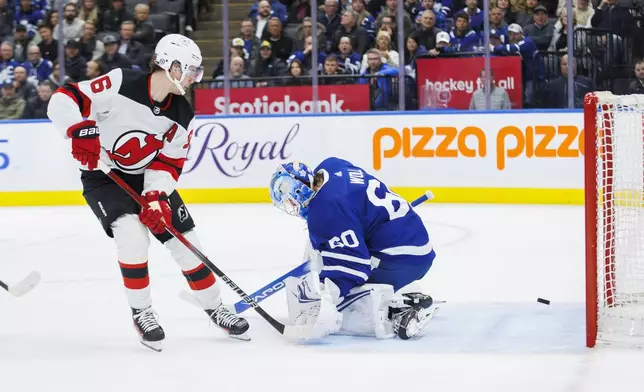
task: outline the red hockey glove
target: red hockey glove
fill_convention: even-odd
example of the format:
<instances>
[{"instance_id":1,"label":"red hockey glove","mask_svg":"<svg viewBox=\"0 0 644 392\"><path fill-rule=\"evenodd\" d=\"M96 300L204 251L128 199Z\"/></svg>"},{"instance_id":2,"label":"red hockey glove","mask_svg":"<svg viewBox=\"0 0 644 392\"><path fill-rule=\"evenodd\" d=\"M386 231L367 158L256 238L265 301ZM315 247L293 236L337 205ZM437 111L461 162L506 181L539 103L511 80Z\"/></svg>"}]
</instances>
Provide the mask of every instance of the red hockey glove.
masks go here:
<instances>
[{"instance_id":1,"label":"red hockey glove","mask_svg":"<svg viewBox=\"0 0 644 392\"><path fill-rule=\"evenodd\" d=\"M67 134L72 140L72 156L83 165L88 165L88 170L93 170L97 168L100 155L101 147L99 137L99 130L94 121L88 120L76 124L68 129Z\"/></svg>"},{"instance_id":2,"label":"red hockey glove","mask_svg":"<svg viewBox=\"0 0 644 392\"><path fill-rule=\"evenodd\" d=\"M164 192L150 191L143 195L149 204L149 208L143 208L139 215L139 218L142 223L149 228L152 233L157 234L162 234L165 230L165 222L171 224L172 218L172 212L168 202L168 197Z\"/></svg>"}]
</instances>

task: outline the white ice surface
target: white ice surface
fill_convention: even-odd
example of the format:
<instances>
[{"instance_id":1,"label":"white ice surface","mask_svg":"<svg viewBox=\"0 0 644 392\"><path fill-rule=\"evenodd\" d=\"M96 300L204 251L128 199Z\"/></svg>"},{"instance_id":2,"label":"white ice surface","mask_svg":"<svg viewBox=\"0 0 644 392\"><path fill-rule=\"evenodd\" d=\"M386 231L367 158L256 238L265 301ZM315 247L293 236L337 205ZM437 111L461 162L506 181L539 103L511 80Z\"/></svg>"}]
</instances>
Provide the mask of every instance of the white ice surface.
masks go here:
<instances>
[{"instance_id":1,"label":"white ice surface","mask_svg":"<svg viewBox=\"0 0 644 392\"><path fill-rule=\"evenodd\" d=\"M133 329L113 246L88 208L0 208L0 279L17 281L32 269L40 271L44 280L34 291L19 299L0 291L0 390L9 392L74 391L121 391L154 392L177 391L378 391L397 392L444 391L545 392L644 391L644 351L607 348L585 349L583 211L582 207L445 205L428 203L418 209L429 228L438 258L421 285L438 300L447 300L421 339L410 341L333 337L321 344L296 345L286 342L252 311L244 312L251 324L252 342L233 341L209 324L204 313L177 298L178 292L187 286L177 266L162 246L154 242L150 252L150 269L154 303L167 336L163 353L156 353L140 345ZM268 205L190 205L206 255L249 293L300 262L306 234L303 223ZM285 300L282 292L263 303L268 311L283 319L287 316ZM233 292L225 288L225 302L238 301ZM552 300L550 307L536 302L537 296Z\"/></svg>"}]
</instances>

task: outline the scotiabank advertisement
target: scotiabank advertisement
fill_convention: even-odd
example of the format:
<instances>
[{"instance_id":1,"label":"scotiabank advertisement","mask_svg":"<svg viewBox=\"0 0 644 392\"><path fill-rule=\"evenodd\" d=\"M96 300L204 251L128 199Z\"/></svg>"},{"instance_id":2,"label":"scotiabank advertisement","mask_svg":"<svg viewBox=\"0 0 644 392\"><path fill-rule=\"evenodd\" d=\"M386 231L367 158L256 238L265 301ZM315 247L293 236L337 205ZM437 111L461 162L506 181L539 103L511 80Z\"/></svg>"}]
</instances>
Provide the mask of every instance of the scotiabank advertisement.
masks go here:
<instances>
[{"instance_id":1,"label":"scotiabank advertisement","mask_svg":"<svg viewBox=\"0 0 644 392\"><path fill-rule=\"evenodd\" d=\"M230 88L230 99L229 114L251 115L256 114L309 113L314 113L313 91L311 86L295 86L293 87L234 88ZM349 85L318 86L318 98L319 112L328 113L370 111L369 84L353 84ZM196 89L194 99L195 112L202 115L225 114L225 104L224 89Z\"/></svg>"},{"instance_id":2,"label":"scotiabank advertisement","mask_svg":"<svg viewBox=\"0 0 644 392\"><path fill-rule=\"evenodd\" d=\"M484 82L481 78L481 72L484 68L484 57L439 58L418 58L417 63L417 80L420 108L429 108L469 109L473 94L476 90L484 89ZM522 81L521 60L520 56L490 57L491 69L494 75L494 80L497 87L506 90L511 104L511 109L522 108Z\"/></svg>"}]
</instances>

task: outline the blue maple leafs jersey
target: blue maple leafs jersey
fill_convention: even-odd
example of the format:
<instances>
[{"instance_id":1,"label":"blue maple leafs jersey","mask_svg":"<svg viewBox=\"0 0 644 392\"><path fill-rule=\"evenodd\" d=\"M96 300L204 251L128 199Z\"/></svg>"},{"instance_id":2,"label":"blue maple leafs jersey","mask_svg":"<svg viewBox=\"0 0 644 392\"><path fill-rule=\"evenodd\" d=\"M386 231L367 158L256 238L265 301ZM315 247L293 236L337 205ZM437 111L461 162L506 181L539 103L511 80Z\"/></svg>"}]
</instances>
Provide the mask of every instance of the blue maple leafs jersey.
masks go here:
<instances>
[{"instance_id":1,"label":"blue maple leafs jersey","mask_svg":"<svg viewBox=\"0 0 644 392\"><path fill-rule=\"evenodd\" d=\"M391 192L386 185L362 169L345 160L331 157L325 160L315 169L315 173L321 172L326 180L310 203L307 222L312 247L321 253L323 265L320 274L321 282L327 277L340 288L340 295L344 296L354 287L362 285L370 279L372 266L386 269L387 263L412 263L420 261L417 256L424 256L433 251L427 231L422 221L406 200Z\"/></svg>"}]
</instances>

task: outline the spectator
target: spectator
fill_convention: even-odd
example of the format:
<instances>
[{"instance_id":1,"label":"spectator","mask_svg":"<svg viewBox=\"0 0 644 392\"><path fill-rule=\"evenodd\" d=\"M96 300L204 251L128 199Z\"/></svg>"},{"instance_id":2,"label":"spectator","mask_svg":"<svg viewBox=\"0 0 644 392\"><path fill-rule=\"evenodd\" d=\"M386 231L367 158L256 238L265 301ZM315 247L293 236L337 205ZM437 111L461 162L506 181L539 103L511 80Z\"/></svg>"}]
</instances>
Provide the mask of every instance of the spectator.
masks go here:
<instances>
[{"instance_id":1,"label":"spectator","mask_svg":"<svg viewBox=\"0 0 644 392\"><path fill-rule=\"evenodd\" d=\"M324 5L324 12L318 13L318 22L324 26L325 30L325 42L319 41L318 44L321 50L327 50L331 48L335 32L340 28L340 18L338 15L338 8L339 8L337 0L325 0Z\"/></svg>"},{"instance_id":2,"label":"spectator","mask_svg":"<svg viewBox=\"0 0 644 392\"><path fill-rule=\"evenodd\" d=\"M95 60L101 57L104 53L104 47L103 43L96 38L96 27L92 21L86 21L83 28L83 35L79 41L81 44L81 56L87 61Z\"/></svg>"},{"instance_id":3,"label":"spectator","mask_svg":"<svg viewBox=\"0 0 644 392\"><path fill-rule=\"evenodd\" d=\"M106 69L106 73L114 69L119 68L132 68L132 63L130 59L123 55L118 52L119 45L119 41L113 34L108 34L103 37L103 41L105 53L104 53L99 60L105 65Z\"/></svg>"},{"instance_id":4,"label":"spectator","mask_svg":"<svg viewBox=\"0 0 644 392\"><path fill-rule=\"evenodd\" d=\"M23 62L27 60L27 48L31 40L28 34L26 26L22 25L17 25L14 32L13 43L13 51L15 60L19 62Z\"/></svg>"},{"instance_id":5,"label":"spectator","mask_svg":"<svg viewBox=\"0 0 644 392\"><path fill-rule=\"evenodd\" d=\"M106 68L104 64L100 61L92 60L87 63L87 70L86 74L88 80L94 79L106 73Z\"/></svg>"},{"instance_id":6,"label":"spectator","mask_svg":"<svg viewBox=\"0 0 644 392\"><path fill-rule=\"evenodd\" d=\"M323 67L325 57L326 57L325 53L321 51L318 51L317 66L313 67L312 55L313 51L313 38L310 36L305 39L305 47L303 51L297 51L290 56L287 61L288 66L294 60L299 61L300 65L303 69L312 73L317 72Z\"/></svg>"},{"instance_id":7,"label":"spectator","mask_svg":"<svg viewBox=\"0 0 644 392\"><path fill-rule=\"evenodd\" d=\"M386 16L390 16L392 20L397 20L397 0L386 0L386 7L376 20L376 28L379 30L382 23L382 19ZM407 13L403 11L403 26L406 35L412 30L412 21L410 17Z\"/></svg>"},{"instance_id":8,"label":"spectator","mask_svg":"<svg viewBox=\"0 0 644 392\"><path fill-rule=\"evenodd\" d=\"M489 14L490 26L490 30L495 30L499 33L502 38L503 43L508 41L507 36L507 29L508 25L503 18L503 11L499 8L495 7L490 10ZM483 33L480 34L483 36ZM502 0L507 1L508 0Z\"/></svg>"},{"instance_id":9,"label":"spectator","mask_svg":"<svg viewBox=\"0 0 644 392\"><path fill-rule=\"evenodd\" d=\"M291 76L285 82L285 86L295 86L310 85L312 80L303 78L309 75L307 71L304 68L301 62L297 59L293 59L288 65L287 76Z\"/></svg>"},{"instance_id":10,"label":"spectator","mask_svg":"<svg viewBox=\"0 0 644 392\"><path fill-rule=\"evenodd\" d=\"M131 21L126 21L122 23L120 31L120 43L118 51L120 54L130 59L133 65L136 65L141 68L145 68L147 67L144 48L142 44L132 39L134 35L135 27L135 23Z\"/></svg>"},{"instance_id":11,"label":"spectator","mask_svg":"<svg viewBox=\"0 0 644 392\"><path fill-rule=\"evenodd\" d=\"M319 80L319 85L336 85L345 84L346 80L344 78L336 77L342 74L339 66L337 57L333 53L325 58L324 66L322 76Z\"/></svg>"},{"instance_id":12,"label":"spectator","mask_svg":"<svg viewBox=\"0 0 644 392\"><path fill-rule=\"evenodd\" d=\"M17 66L14 70L14 79L13 83L15 88L15 94L23 99L27 102L33 97L37 95L37 84L32 82L28 80L28 76L26 68L22 66Z\"/></svg>"},{"instance_id":13,"label":"spectator","mask_svg":"<svg viewBox=\"0 0 644 392\"><path fill-rule=\"evenodd\" d=\"M36 28L45 18L44 13L40 10L34 7L31 0L20 0L18 10L15 16L15 20L16 26L24 25L31 39L35 34Z\"/></svg>"},{"instance_id":14,"label":"spectator","mask_svg":"<svg viewBox=\"0 0 644 392\"><path fill-rule=\"evenodd\" d=\"M382 62L381 52L374 48L367 51L366 56L367 66L361 74L364 75L376 75L373 77L359 79L359 84L370 84L370 90L374 109L388 109L390 100L392 99L392 78L398 75L398 69L390 67L388 64Z\"/></svg>"},{"instance_id":15,"label":"spectator","mask_svg":"<svg viewBox=\"0 0 644 392\"><path fill-rule=\"evenodd\" d=\"M526 0L525 8L517 13L516 23L523 27L533 23L534 19L534 11L538 4L538 0Z\"/></svg>"},{"instance_id":16,"label":"spectator","mask_svg":"<svg viewBox=\"0 0 644 392\"><path fill-rule=\"evenodd\" d=\"M517 15L511 8L509 0L493 0L491 9L498 8L501 13L501 16L504 22L509 25L509 24L516 23Z\"/></svg>"},{"instance_id":17,"label":"spectator","mask_svg":"<svg viewBox=\"0 0 644 392\"><path fill-rule=\"evenodd\" d=\"M436 36L441 30L435 27L435 13L431 10L426 10L422 12L420 19L420 24L418 28L415 33L418 39L419 44L427 49L433 49L436 45Z\"/></svg>"},{"instance_id":18,"label":"spectator","mask_svg":"<svg viewBox=\"0 0 644 392\"><path fill-rule=\"evenodd\" d=\"M82 6L80 6L79 19L85 22L91 22L95 26L95 30L102 31L102 25L103 19L100 11L96 4L95 0L82 0Z\"/></svg>"},{"instance_id":19,"label":"spectator","mask_svg":"<svg viewBox=\"0 0 644 392\"><path fill-rule=\"evenodd\" d=\"M293 39L283 34L281 21L276 17L270 17L268 24L268 28L264 40L270 41L273 55L283 61L287 61L293 52L294 43Z\"/></svg>"},{"instance_id":20,"label":"spectator","mask_svg":"<svg viewBox=\"0 0 644 392\"><path fill-rule=\"evenodd\" d=\"M270 0L269 6L272 11L272 16L277 17L281 23L287 23L288 17L288 13L286 7L278 0ZM248 16L254 19L257 15L261 13L261 1L252 5L251 10Z\"/></svg>"},{"instance_id":21,"label":"spectator","mask_svg":"<svg viewBox=\"0 0 644 392\"><path fill-rule=\"evenodd\" d=\"M301 21L305 18L310 17L311 13L310 2L309 0L293 0L290 7L288 11L287 23L293 23L295 24Z\"/></svg>"},{"instance_id":22,"label":"spectator","mask_svg":"<svg viewBox=\"0 0 644 392\"><path fill-rule=\"evenodd\" d=\"M623 37L632 35L634 24L634 19L630 12L630 9L619 4L617 4L617 0L602 0L595 12L591 20L592 27L597 28L610 30L614 34Z\"/></svg>"},{"instance_id":23,"label":"spectator","mask_svg":"<svg viewBox=\"0 0 644 392\"><path fill-rule=\"evenodd\" d=\"M522 28L517 24L513 24L508 27L509 45L498 45L490 48L491 52L498 55L501 55L513 53L520 54L522 59L522 72L524 83L524 101L526 105L530 105L534 103L534 98L533 94L535 82L544 80L543 64L542 59L533 40L529 37L524 36Z\"/></svg>"},{"instance_id":24,"label":"spectator","mask_svg":"<svg viewBox=\"0 0 644 392\"><path fill-rule=\"evenodd\" d=\"M52 73L49 77L48 80L50 82L57 88L61 86L61 84L60 65L56 62L55 61ZM63 81L62 80L62 85L66 84L67 83L72 82L71 78L66 74Z\"/></svg>"},{"instance_id":25,"label":"spectator","mask_svg":"<svg viewBox=\"0 0 644 392\"><path fill-rule=\"evenodd\" d=\"M419 4L418 5L418 0L404 0L403 8L405 12L409 15L412 21L415 21L421 12Z\"/></svg>"},{"instance_id":26,"label":"spectator","mask_svg":"<svg viewBox=\"0 0 644 392\"><path fill-rule=\"evenodd\" d=\"M577 0L576 14L577 18L577 22L579 26L586 28L591 28L591 21L594 15L595 10L589 0Z\"/></svg>"},{"instance_id":27,"label":"spectator","mask_svg":"<svg viewBox=\"0 0 644 392\"><path fill-rule=\"evenodd\" d=\"M559 19L555 25L552 39L548 49L548 51L555 52L553 51L563 52L567 51L567 10L564 9L561 13ZM581 55L581 51L587 49L582 47L584 35L574 34L574 31L581 27L577 24L576 11L573 9L573 29L574 45L575 56Z\"/></svg>"},{"instance_id":28,"label":"spectator","mask_svg":"<svg viewBox=\"0 0 644 392\"><path fill-rule=\"evenodd\" d=\"M54 9L52 9L46 14L45 19L45 23L51 27L53 31L58 25L60 19L58 11Z\"/></svg>"},{"instance_id":29,"label":"spectator","mask_svg":"<svg viewBox=\"0 0 644 392\"><path fill-rule=\"evenodd\" d=\"M134 10L135 12L134 16L134 20L135 30L141 25L148 22L150 11L148 4L140 3L135 6ZM122 28L123 24L122 22L121 26Z\"/></svg>"},{"instance_id":30,"label":"spectator","mask_svg":"<svg viewBox=\"0 0 644 392\"><path fill-rule=\"evenodd\" d=\"M416 61L419 56L427 54L427 50L420 42L419 37L417 32L410 35L406 40L406 46L404 52L405 71L406 75L415 78L416 74Z\"/></svg>"},{"instance_id":31,"label":"spectator","mask_svg":"<svg viewBox=\"0 0 644 392\"><path fill-rule=\"evenodd\" d=\"M434 15L434 25L440 30L447 31L451 30L451 26L449 24L447 19L447 15L451 14L449 7L444 7L441 3L437 3L433 0L422 0L419 14L416 20L417 25L421 23L421 19L424 11L432 11Z\"/></svg>"},{"instance_id":32,"label":"spectator","mask_svg":"<svg viewBox=\"0 0 644 392\"><path fill-rule=\"evenodd\" d=\"M470 28L469 23L469 15L464 12L459 12L456 16L455 25L453 29L450 33L451 46L455 52L474 52L479 45L479 35Z\"/></svg>"},{"instance_id":33,"label":"spectator","mask_svg":"<svg viewBox=\"0 0 644 392\"><path fill-rule=\"evenodd\" d=\"M357 21L358 26L362 27L366 31L370 38L370 41L375 38L375 19L365 8L365 0L353 0L351 4L352 4L352 9L356 12L358 16Z\"/></svg>"},{"instance_id":34,"label":"spectator","mask_svg":"<svg viewBox=\"0 0 644 392\"><path fill-rule=\"evenodd\" d=\"M340 39L343 37L348 37L352 39L354 50L360 54L365 53L368 48L369 42L370 41L369 36L365 29L357 25L358 15L351 9L346 9L341 16L341 25L334 35L334 47L333 51L337 51Z\"/></svg>"},{"instance_id":35,"label":"spectator","mask_svg":"<svg viewBox=\"0 0 644 392\"><path fill-rule=\"evenodd\" d=\"M266 32L268 26L268 22L270 18L272 13L270 4L267 0L263 0L258 3L258 11L256 16L252 19L255 26L255 34L257 38L261 40Z\"/></svg>"},{"instance_id":36,"label":"spectator","mask_svg":"<svg viewBox=\"0 0 644 392\"><path fill-rule=\"evenodd\" d=\"M524 27L525 35L530 37L535 42L537 49L543 51L547 50L553 38L554 30L554 25L549 21L546 7L540 5L540 6L535 7L533 17L535 22Z\"/></svg>"},{"instance_id":37,"label":"spectator","mask_svg":"<svg viewBox=\"0 0 644 392\"><path fill-rule=\"evenodd\" d=\"M305 46L305 38L312 36L312 18L306 16L298 27L295 33L294 42L294 51L303 51ZM321 23L317 23L318 29L318 39L317 41L319 50L324 50L327 48L319 43L325 43L325 27Z\"/></svg>"},{"instance_id":38,"label":"spectator","mask_svg":"<svg viewBox=\"0 0 644 392\"><path fill-rule=\"evenodd\" d=\"M272 54L271 43L267 41L263 41L260 45L259 55L254 64L251 64L250 77L272 77L283 76L286 71L286 66L284 62ZM269 86L269 81L256 82L257 87Z\"/></svg>"},{"instance_id":39,"label":"spectator","mask_svg":"<svg viewBox=\"0 0 644 392\"><path fill-rule=\"evenodd\" d=\"M511 109L511 104L508 93L504 88L497 86L494 76L494 72L490 69L490 110L507 110ZM487 110L486 103L485 87L486 81L486 77L485 68L481 71L478 88L473 94L470 103L469 110Z\"/></svg>"},{"instance_id":40,"label":"spectator","mask_svg":"<svg viewBox=\"0 0 644 392\"><path fill-rule=\"evenodd\" d=\"M391 37L398 37L397 31L397 25L395 20L390 16L386 16L382 18L380 27L377 32L376 36L381 32L385 32ZM392 39L391 46L393 50L397 50L397 39Z\"/></svg>"},{"instance_id":41,"label":"spectator","mask_svg":"<svg viewBox=\"0 0 644 392\"><path fill-rule=\"evenodd\" d=\"M54 87L51 82L47 81L39 83L37 94L28 101L26 103L22 118L27 119L48 119L47 110L50 99L54 91Z\"/></svg>"},{"instance_id":42,"label":"spectator","mask_svg":"<svg viewBox=\"0 0 644 392\"><path fill-rule=\"evenodd\" d=\"M245 67L249 62L247 53L245 50L243 40L240 38L235 38L232 40L232 44L229 50L229 62L235 57L239 57L243 59L245 63ZM224 67L226 66L224 63L224 59L219 61L213 73L212 79L215 79L219 76L224 75ZM230 65L228 65L228 66L230 70Z\"/></svg>"},{"instance_id":43,"label":"spectator","mask_svg":"<svg viewBox=\"0 0 644 392\"><path fill-rule=\"evenodd\" d=\"M52 63L58 60L58 41L53 38L52 29L49 25L45 24L41 24L38 29L41 38L41 42L37 45L40 49L41 54L43 58L52 62Z\"/></svg>"},{"instance_id":44,"label":"spectator","mask_svg":"<svg viewBox=\"0 0 644 392\"><path fill-rule=\"evenodd\" d=\"M15 88L11 80L6 80L0 84L0 88L2 89L2 97L0 100L0 120L14 119L18 119L22 118L25 108L25 101L19 96L15 95Z\"/></svg>"},{"instance_id":45,"label":"spectator","mask_svg":"<svg viewBox=\"0 0 644 392\"><path fill-rule=\"evenodd\" d=\"M527 0L510 0L511 10L517 13L523 11L527 10L528 6L527 4ZM535 6L531 7L534 8L534 7Z\"/></svg>"},{"instance_id":46,"label":"spectator","mask_svg":"<svg viewBox=\"0 0 644 392\"><path fill-rule=\"evenodd\" d=\"M77 41L70 39L65 46L65 74L68 75L75 82L83 81L86 77L87 62L80 54L80 48L81 44Z\"/></svg>"},{"instance_id":47,"label":"spectator","mask_svg":"<svg viewBox=\"0 0 644 392\"><path fill-rule=\"evenodd\" d=\"M381 59L380 63L385 64L389 67L398 69L397 68L399 64L399 56L398 52L391 50L391 39L388 33L384 32L379 32L376 41L375 49L381 54ZM366 54L362 57L361 74L369 67L368 59L368 55ZM368 53L373 51L369 50Z\"/></svg>"},{"instance_id":48,"label":"spectator","mask_svg":"<svg viewBox=\"0 0 644 392\"><path fill-rule=\"evenodd\" d=\"M454 51L451 47L451 36L446 32L442 31L437 34L436 39L436 48L428 50L428 54L432 56L438 56L439 54Z\"/></svg>"},{"instance_id":49,"label":"spectator","mask_svg":"<svg viewBox=\"0 0 644 392\"><path fill-rule=\"evenodd\" d=\"M230 63L229 73L230 77L230 88L253 88L253 83L245 73L245 63L243 59L239 56L235 56L231 58ZM216 77L216 81L211 84L210 88L224 88L224 80L225 76L223 74Z\"/></svg>"},{"instance_id":50,"label":"spectator","mask_svg":"<svg viewBox=\"0 0 644 392\"><path fill-rule=\"evenodd\" d=\"M7 0L0 0L0 40L4 41L11 36L13 32L14 16L13 8L7 5Z\"/></svg>"},{"instance_id":51,"label":"spectator","mask_svg":"<svg viewBox=\"0 0 644 392\"><path fill-rule=\"evenodd\" d=\"M254 31L254 26L251 19L248 18L241 22L241 38L244 43L244 49L248 55L247 60L248 63L252 61L257 57L261 40L255 36Z\"/></svg>"},{"instance_id":52,"label":"spectator","mask_svg":"<svg viewBox=\"0 0 644 392\"><path fill-rule=\"evenodd\" d=\"M0 62L0 81L8 80L12 80L13 76L14 68L21 64L13 58L13 48L10 43L5 41L0 44L0 55L2 58Z\"/></svg>"},{"instance_id":53,"label":"spectator","mask_svg":"<svg viewBox=\"0 0 644 392\"><path fill-rule=\"evenodd\" d=\"M53 67L53 63L49 60L42 58L39 46L35 45L30 45L28 48L28 53L29 65L25 67L28 71L28 78L39 82L47 80L52 71Z\"/></svg>"},{"instance_id":54,"label":"spectator","mask_svg":"<svg viewBox=\"0 0 644 392\"><path fill-rule=\"evenodd\" d=\"M634 67L635 79L629 84L628 94L644 94L644 60L641 59L636 61Z\"/></svg>"},{"instance_id":55,"label":"spectator","mask_svg":"<svg viewBox=\"0 0 644 392\"><path fill-rule=\"evenodd\" d=\"M466 7L461 11L467 13L470 19L469 25L475 32L479 33L483 28L483 14L480 8L477 7L477 0L466 0Z\"/></svg>"},{"instance_id":56,"label":"spectator","mask_svg":"<svg viewBox=\"0 0 644 392\"><path fill-rule=\"evenodd\" d=\"M59 37L59 31L62 27L63 43L66 44L70 40L78 40L82 35L84 22L77 17L76 7L74 3L67 3L64 8L64 17L63 21L54 28L54 36Z\"/></svg>"},{"instance_id":57,"label":"spectator","mask_svg":"<svg viewBox=\"0 0 644 392\"><path fill-rule=\"evenodd\" d=\"M336 55L336 60L338 64L341 74L352 74L359 75L362 71L361 60L361 56L353 50L352 44L352 40L348 37L344 37L340 39L339 51Z\"/></svg>"},{"instance_id":58,"label":"spectator","mask_svg":"<svg viewBox=\"0 0 644 392\"><path fill-rule=\"evenodd\" d=\"M102 26L104 30L111 32L118 32L122 23L127 20L133 20L133 16L125 9L124 4L124 0L113 0L111 3L111 7L105 11L104 11L102 19Z\"/></svg>"},{"instance_id":59,"label":"spectator","mask_svg":"<svg viewBox=\"0 0 644 392\"><path fill-rule=\"evenodd\" d=\"M549 94L547 101L551 108L568 108L568 55L563 55L560 61L561 75L550 82L546 89ZM595 90L592 80L576 74L577 68L575 61L572 66L574 85L574 108L583 108L584 100L586 94Z\"/></svg>"}]
</instances>

